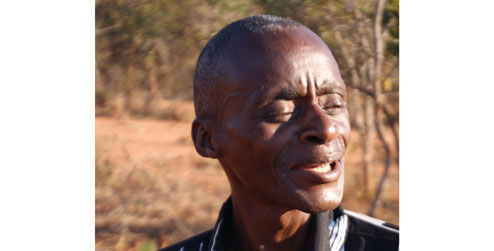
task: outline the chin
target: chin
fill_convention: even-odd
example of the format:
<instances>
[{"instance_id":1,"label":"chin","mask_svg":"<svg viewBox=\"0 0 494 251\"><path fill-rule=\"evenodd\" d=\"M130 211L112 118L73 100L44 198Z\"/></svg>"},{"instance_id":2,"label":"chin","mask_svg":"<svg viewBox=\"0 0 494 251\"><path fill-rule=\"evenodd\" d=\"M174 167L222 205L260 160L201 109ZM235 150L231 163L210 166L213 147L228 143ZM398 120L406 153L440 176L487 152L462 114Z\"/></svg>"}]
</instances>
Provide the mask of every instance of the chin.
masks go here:
<instances>
[{"instance_id":1,"label":"chin","mask_svg":"<svg viewBox=\"0 0 494 251\"><path fill-rule=\"evenodd\" d=\"M343 186L333 189L324 189L317 191L304 191L299 193L301 201L297 209L308 213L312 213L312 214L326 211L333 210L341 204L343 195Z\"/></svg>"}]
</instances>

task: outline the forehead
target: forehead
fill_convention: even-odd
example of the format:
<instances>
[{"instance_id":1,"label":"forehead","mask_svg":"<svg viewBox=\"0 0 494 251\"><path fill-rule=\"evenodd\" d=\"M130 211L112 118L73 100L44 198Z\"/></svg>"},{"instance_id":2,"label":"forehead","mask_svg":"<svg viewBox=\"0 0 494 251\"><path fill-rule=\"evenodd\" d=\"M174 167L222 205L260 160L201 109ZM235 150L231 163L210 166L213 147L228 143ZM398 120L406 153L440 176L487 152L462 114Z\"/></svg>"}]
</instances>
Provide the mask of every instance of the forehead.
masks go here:
<instances>
[{"instance_id":1,"label":"forehead","mask_svg":"<svg viewBox=\"0 0 494 251\"><path fill-rule=\"evenodd\" d=\"M253 94L264 97L274 95L281 90L285 92L297 92L302 95L306 94L308 85L313 85L316 90L338 91L345 95L345 86L333 55L323 41L311 31L305 28L298 28L293 30L275 32L253 37L245 37L238 40L236 50L229 54L226 66L228 83L225 87L230 95L241 94L240 96Z\"/></svg>"}]
</instances>

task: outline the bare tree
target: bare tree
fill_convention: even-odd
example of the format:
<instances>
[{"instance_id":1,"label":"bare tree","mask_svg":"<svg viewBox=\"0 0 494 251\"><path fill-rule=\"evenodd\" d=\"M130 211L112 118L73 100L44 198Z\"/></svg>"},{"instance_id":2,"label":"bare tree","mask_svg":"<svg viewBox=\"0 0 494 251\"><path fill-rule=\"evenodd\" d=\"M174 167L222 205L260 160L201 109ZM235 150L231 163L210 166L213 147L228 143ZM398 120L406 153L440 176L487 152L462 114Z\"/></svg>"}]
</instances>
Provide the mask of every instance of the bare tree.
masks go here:
<instances>
[{"instance_id":1,"label":"bare tree","mask_svg":"<svg viewBox=\"0 0 494 251\"><path fill-rule=\"evenodd\" d=\"M393 74L394 68L388 70L388 74L384 74L384 65L388 26L383 26L383 20L386 0L376 0L373 10L368 5L373 1L345 0L343 4L344 14L339 10L333 1L329 9L330 15L331 31L340 56L344 61L343 72L352 80L346 84L350 87L349 94L352 102L351 107L353 124L359 132L361 140L362 158L362 192L366 198L369 192L369 171L373 166L376 153L374 140L376 136L384 150L384 168L376 187L372 202L368 211L369 216L374 214L384 186L391 164L391 149L383 130L384 126L390 127L394 140L394 144L398 153L399 140L396 126L397 122L385 103L382 86L383 78ZM387 121L386 126L382 121ZM347 25L341 24L347 21ZM368 15L373 12L373 16ZM365 15L362 11L366 11Z\"/></svg>"},{"instance_id":2,"label":"bare tree","mask_svg":"<svg viewBox=\"0 0 494 251\"><path fill-rule=\"evenodd\" d=\"M386 140L383 134L382 129L382 124L379 118L379 111L378 98L382 93L381 77L382 73L382 69L384 54L384 41L382 27L382 23L385 0L377 0L376 5L375 17L374 22L374 54L376 65L375 63L374 80L373 78L374 86L374 93L376 97L374 109L375 114L374 117L376 131L378 136L384 147L385 151L385 165L384 170L375 193L374 199L368 212L368 215L372 216L374 213L379 199L382 192L383 186L386 179L389 171L391 158L390 153L389 145Z\"/></svg>"}]
</instances>

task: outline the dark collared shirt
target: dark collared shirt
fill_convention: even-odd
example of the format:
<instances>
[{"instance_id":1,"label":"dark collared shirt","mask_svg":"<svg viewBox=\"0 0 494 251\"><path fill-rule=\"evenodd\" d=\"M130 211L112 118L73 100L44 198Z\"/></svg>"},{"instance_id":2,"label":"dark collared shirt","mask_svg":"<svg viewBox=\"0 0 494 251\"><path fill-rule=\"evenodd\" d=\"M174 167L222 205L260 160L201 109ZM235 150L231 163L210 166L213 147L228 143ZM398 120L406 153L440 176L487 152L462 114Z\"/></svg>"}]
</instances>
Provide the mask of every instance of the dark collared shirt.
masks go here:
<instances>
[{"instance_id":1,"label":"dark collared shirt","mask_svg":"<svg viewBox=\"0 0 494 251\"><path fill-rule=\"evenodd\" d=\"M311 215L309 232L304 251L313 251L317 250L326 251L351 251L355 250L364 251L377 250L381 251L394 250L398 250L399 238L399 234L398 227L392 225L384 222L352 211L344 210L340 206L334 210L323 212ZM233 212L231 196L223 205L214 228L183 241L161 250L162 251L222 251L226 250L226 244L233 220Z\"/></svg>"}]
</instances>

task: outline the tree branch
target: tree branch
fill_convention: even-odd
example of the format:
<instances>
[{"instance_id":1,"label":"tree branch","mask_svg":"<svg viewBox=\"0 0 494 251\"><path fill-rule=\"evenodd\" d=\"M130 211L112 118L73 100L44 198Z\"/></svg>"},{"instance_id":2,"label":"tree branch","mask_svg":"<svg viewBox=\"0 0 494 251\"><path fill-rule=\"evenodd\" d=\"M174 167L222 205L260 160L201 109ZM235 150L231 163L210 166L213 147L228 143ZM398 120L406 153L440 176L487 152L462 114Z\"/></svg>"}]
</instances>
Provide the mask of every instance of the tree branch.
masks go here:
<instances>
[{"instance_id":1,"label":"tree branch","mask_svg":"<svg viewBox=\"0 0 494 251\"><path fill-rule=\"evenodd\" d=\"M385 166L384 170L377 188L374 199L368 212L368 215L372 216L377 206L377 202L379 201L385 181L387 177L390 165L390 152L388 144L385 139L381 129L380 121L378 117L379 100L376 98L381 95L382 91L381 81L382 69L384 55L384 44L382 30L382 22L384 7L385 0L377 0L376 5L373 34L374 34L374 42L375 47L374 48L375 66L373 82L374 86L374 93L375 107L376 105L374 120L377 134L382 143L386 153ZM384 111L384 106L380 105L381 109Z\"/></svg>"}]
</instances>

